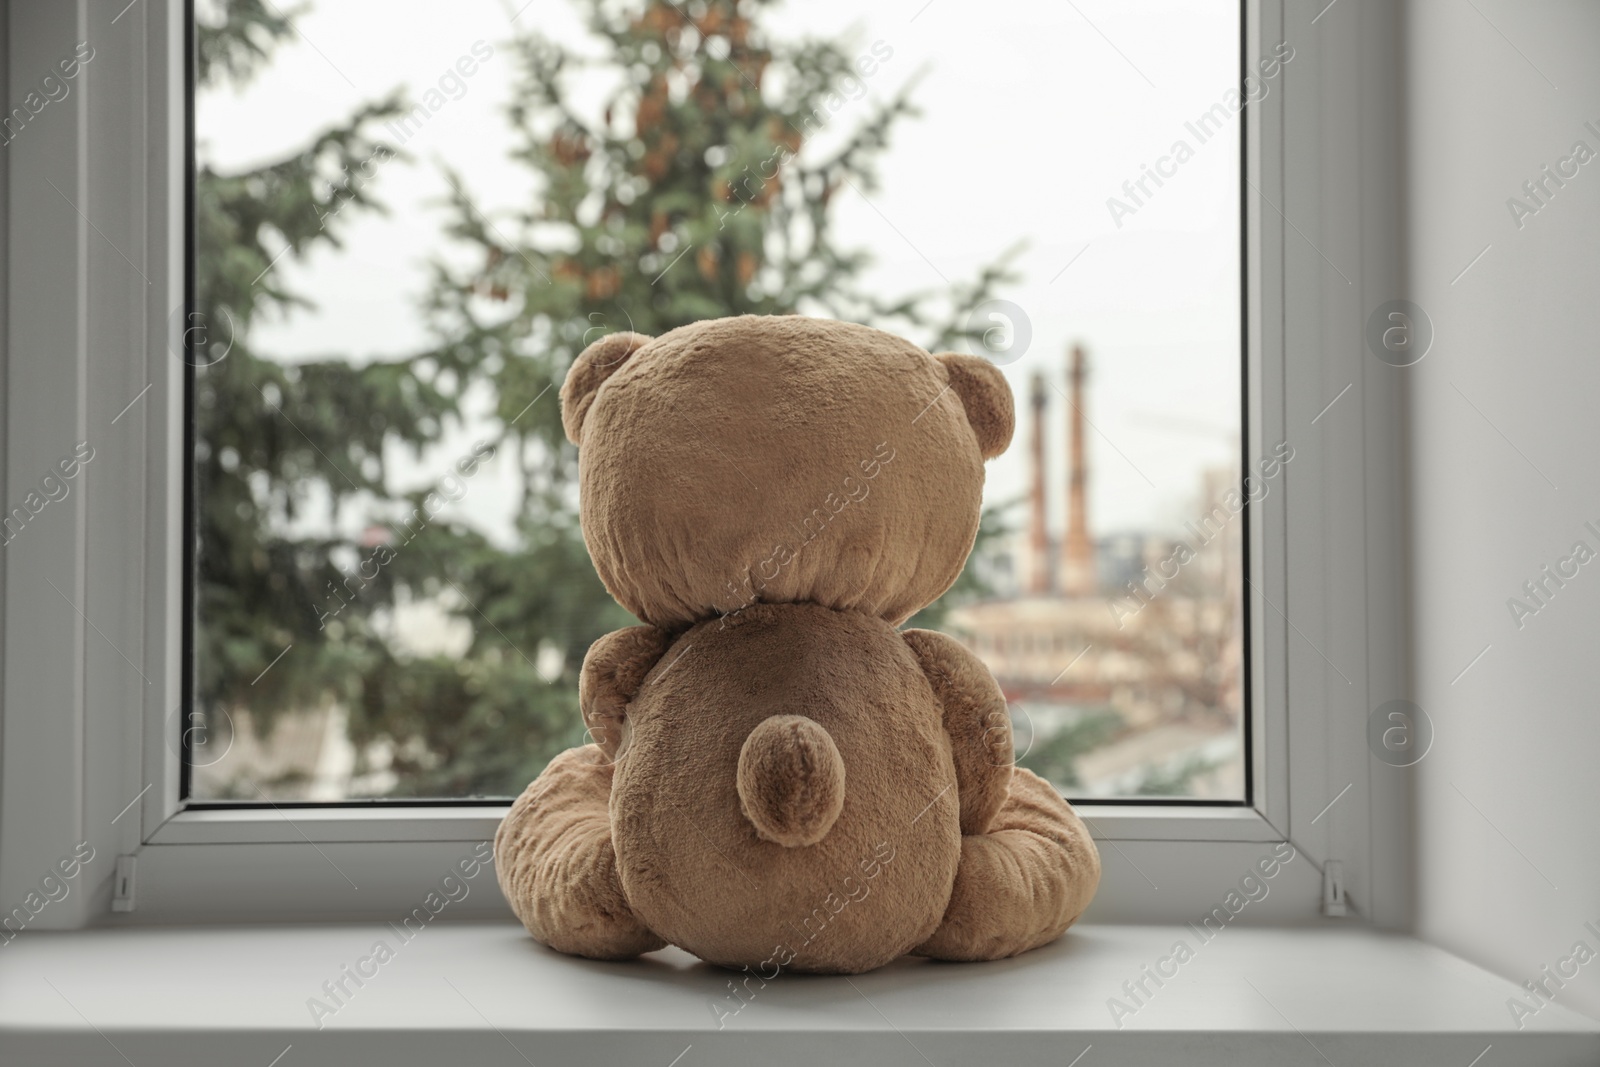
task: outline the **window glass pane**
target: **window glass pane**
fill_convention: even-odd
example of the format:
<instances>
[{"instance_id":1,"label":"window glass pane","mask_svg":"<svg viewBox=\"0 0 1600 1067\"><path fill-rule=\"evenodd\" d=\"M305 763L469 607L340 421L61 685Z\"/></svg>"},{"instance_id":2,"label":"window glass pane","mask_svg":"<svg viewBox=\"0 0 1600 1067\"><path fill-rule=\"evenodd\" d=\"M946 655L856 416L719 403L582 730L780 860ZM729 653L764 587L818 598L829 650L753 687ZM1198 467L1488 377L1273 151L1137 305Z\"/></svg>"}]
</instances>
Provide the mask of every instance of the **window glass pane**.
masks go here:
<instances>
[{"instance_id":1,"label":"window glass pane","mask_svg":"<svg viewBox=\"0 0 1600 1067\"><path fill-rule=\"evenodd\" d=\"M744 0L456 0L455 4L310 0L295 7L197 0L194 377L196 707L185 719L192 799L240 801L515 795L560 749L583 742L575 675L592 640L635 621L604 592L577 525L575 452L562 436L556 392L573 356L602 333L630 329L653 335L700 318L743 312L827 315L878 325L931 348L985 353L1002 365L1018 402L1017 438L989 470L983 533L958 585L911 623L955 633L991 665L1011 701L1019 759L1075 796L1244 797L1242 616L1239 9L1229 2L994 0L978 18L956 0L886 4ZM1274 92L1283 57L1251 67L1250 94ZM1248 494L1273 491L1278 464Z\"/></svg>"}]
</instances>

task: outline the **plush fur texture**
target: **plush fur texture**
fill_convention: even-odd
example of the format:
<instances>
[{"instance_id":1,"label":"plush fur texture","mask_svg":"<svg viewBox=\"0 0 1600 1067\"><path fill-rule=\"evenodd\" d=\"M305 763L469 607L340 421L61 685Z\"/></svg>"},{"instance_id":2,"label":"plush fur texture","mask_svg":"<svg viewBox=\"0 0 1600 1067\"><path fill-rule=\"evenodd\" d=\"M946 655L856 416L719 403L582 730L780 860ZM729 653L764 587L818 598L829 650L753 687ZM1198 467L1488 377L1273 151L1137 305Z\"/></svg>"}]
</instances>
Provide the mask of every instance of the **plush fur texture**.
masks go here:
<instances>
[{"instance_id":1,"label":"plush fur texture","mask_svg":"<svg viewBox=\"0 0 1600 1067\"><path fill-rule=\"evenodd\" d=\"M807 846L819 843L838 818L844 803L844 765L829 732L814 720L798 715L773 715L760 722L746 738L739 757L736 780L741 810L761 838L789 847Z\"/></svg>"},{"instance_id":2,"label":"plush fur texture","mask_svg":"<svg viewBox=\"0 0 1600 1067\"><path fill-rule=\"evenodd\" d=\"M1000 371L981 357L927 353L899 338L867 327L801 317L744 317L695 323L652 340L632 333L606 336L578 357L561 392L565 430L580 447L581 518L587 546L606 588L644 623L601 638L584 659L579 700L593 743L561 754L515 803L496 836L497 873L511 906L537 940L561 951L601 959L627 958L672 942L717 965L856 974L910 953L956 960L995 959L1056 939L1086 908L1099 881L1099 854L1080 820L1051 785L1013 765L1009 711L984 664L948 635L896 627L947 589L960 572L977 532L985 460L1005 450L1013 431L1012 396Z\"/></svg>"}]
</instances>

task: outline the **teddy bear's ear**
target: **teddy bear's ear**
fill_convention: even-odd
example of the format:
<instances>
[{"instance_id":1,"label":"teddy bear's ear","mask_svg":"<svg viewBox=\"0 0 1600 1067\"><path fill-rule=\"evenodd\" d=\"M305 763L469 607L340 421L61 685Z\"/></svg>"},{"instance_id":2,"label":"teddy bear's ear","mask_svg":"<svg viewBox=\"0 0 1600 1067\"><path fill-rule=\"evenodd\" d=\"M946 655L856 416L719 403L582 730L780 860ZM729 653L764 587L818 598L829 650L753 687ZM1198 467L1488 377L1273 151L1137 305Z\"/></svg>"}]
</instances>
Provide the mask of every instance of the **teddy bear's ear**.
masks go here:
<instances>
[{"instance_id":1,"label":"teddy bear's ear","mask_svg":"<svg viewBox=\"0 0 1600 1067\"><path fill-rule=\"evenodd\" d=\"M966 354L947 352L933 356L945 368L949 385L960 398L984 459L991 459L1001 454L1011 442L1015 424L1012 392L1001 371L988 359Z\"/></svg>"},{"instance_id":2,"label":"teddy bear's ear","mask_svg":"<svg viewBox=\"0 0 1600 1067\"><path fill-rule=\"evenodd\" d=\"M576 359L569 370L560 392L563 427L568 438L575 445L581 444L583 423L596 394L603 383L614 373L640 348L652 339L634 332L619 332L606 335L588 346Z\"/></svg>"}]
</instances>

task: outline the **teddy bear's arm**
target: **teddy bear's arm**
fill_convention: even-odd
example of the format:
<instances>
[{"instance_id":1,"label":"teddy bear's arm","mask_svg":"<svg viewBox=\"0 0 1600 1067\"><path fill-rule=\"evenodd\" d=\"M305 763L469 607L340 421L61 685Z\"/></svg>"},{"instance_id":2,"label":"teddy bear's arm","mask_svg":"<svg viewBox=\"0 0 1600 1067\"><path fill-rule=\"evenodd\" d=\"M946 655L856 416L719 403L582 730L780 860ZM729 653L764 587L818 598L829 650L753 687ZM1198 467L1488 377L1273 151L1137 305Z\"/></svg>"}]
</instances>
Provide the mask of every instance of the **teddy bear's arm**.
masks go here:
<instances>
[{"instance_id":1,"label":"teddy bear's arm","mask_svg":"<svg viewBox=\"0 0 1600 1067\"><path fill-rule=\"evenodd\" d=\"M579 678L580 706L589 735L610 761L614 760L621 740L626 707L637 694L646 675L654 667L671 643L672 635L654 626L640 625L615 631L596 640L586 654Z\"/></svg>"},{"instance_id":2,"label":"teddy bear's arm","mask_svg":"<svg viewBox=\"0 0 1600 1067\"><path fill-rule=\"evenodd\" d=\"M967 648L943 633L911 628L902 634L924 671L942 708L944 726L951 742L959 794L960 829L963 835L985 834L1007 799L1014 758L1009 710L1001 690L986 666Z\"/></svg>"}]
</instances>

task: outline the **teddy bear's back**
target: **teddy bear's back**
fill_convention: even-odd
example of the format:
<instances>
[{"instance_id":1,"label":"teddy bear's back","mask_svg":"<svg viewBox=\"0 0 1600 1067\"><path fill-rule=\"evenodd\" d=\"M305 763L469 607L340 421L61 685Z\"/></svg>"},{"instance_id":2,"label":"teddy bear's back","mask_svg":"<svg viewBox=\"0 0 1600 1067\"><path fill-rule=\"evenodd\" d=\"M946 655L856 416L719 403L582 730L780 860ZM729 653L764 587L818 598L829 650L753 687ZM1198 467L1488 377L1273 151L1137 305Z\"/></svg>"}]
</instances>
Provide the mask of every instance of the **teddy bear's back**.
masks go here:
<instances>
[{"instance_id":1,"label":"teddy bear's back","mask_svg":"<svg viewBox=\"0 0 1600 1067\"><path fill-rule=\"evenodd\" d=\"M653 931L705 960L772 975L778 970L865 971L904 954L931 935L948 903L960 850L954 764L934 692L901 635L884 620L809 604L757 604L727 618L705 622L687 631L661 659L628 709L624 747L619 755L610 806L619 873L631 907ZM736 781L741 749L754 728L773 715L805 715L828 732L844 764L844 804L836 821L817 844L790 848L762 838L741 810Z\"/></svg>"}]
</instances>

